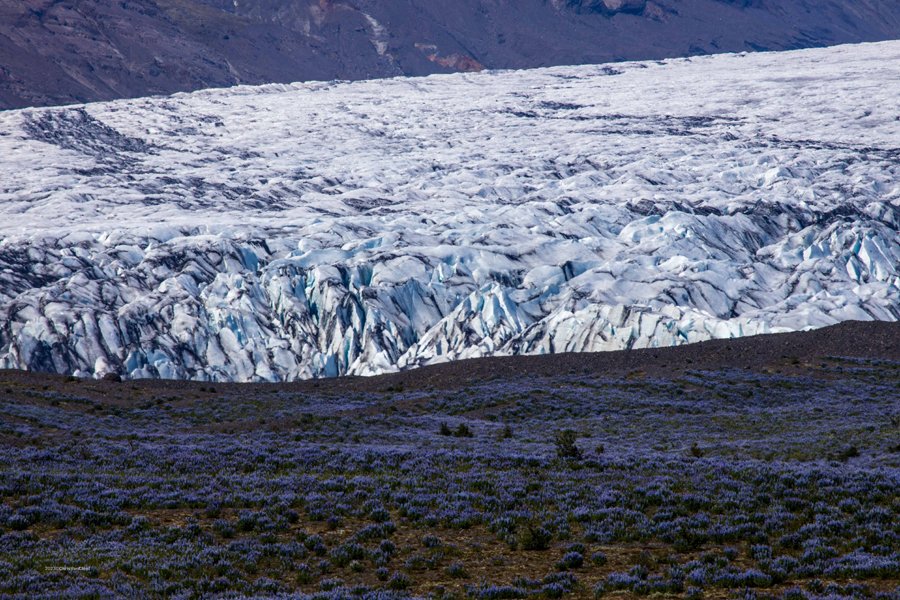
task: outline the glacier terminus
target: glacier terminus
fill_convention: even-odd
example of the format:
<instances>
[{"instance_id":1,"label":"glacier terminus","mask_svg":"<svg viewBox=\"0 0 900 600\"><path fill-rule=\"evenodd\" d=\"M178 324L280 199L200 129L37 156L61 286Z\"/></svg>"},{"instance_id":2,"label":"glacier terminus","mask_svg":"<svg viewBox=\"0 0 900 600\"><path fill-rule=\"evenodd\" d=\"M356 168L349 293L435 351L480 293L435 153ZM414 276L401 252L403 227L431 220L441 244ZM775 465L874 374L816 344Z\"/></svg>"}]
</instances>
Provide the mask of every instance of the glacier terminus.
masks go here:
<instances>
[{"instance_id":1,"label":"glacier terminus","mask_svg":"<svg viewBox=\"0 0 900 600\"><path fill-rule=\"evenodd\" d=\"M900 41L821 49L355 82L322 82L235 88L59 108L0 112L0 366L90 376L185 378L210 381L280 381L347 374L367 375L470 357L668 346L710 339L820 327L846 320L900 320Z\"/></svg>"}]
</instances>

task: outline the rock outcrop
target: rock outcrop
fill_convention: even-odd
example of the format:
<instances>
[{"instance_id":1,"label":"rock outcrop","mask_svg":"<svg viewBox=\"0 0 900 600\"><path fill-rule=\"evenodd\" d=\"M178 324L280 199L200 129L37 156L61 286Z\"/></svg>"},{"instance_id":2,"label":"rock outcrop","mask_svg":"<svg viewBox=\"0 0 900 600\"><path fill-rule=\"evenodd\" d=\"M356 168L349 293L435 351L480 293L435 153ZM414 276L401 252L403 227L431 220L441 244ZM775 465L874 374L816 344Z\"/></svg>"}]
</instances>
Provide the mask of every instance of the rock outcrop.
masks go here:
<instances>
[{"instance_id":1,"label":"rock outcrop","mask_svg":"<svg viewBox=\"0 0 900 600\"><path fill-rule=\"evenodd\" d=\"M749 50L778 50L900 38L900 4L892 0L781 0L775 3L756 0L463 0L436 2L432 0L147 0L0 0L0 108L64 104L169 93L242 84L384 77L492 69L520 68L658 58Z\"/></svg>"}]
</instances>

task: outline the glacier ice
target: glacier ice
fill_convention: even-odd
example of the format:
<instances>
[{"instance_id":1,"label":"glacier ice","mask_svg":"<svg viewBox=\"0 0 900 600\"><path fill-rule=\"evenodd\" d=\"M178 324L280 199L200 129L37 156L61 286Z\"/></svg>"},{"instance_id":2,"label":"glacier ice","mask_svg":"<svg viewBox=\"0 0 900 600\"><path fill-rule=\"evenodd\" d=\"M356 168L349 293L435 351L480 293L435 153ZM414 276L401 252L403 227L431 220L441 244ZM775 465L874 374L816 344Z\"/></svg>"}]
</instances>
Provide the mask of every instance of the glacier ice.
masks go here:
<instances>
[{"instance_id":1,"label":"glacier ice","mask_svg":"<svg viewBox=\"0 0 900 600\"><path fill-rule=\"evenodd\" d=\"M900 42L890 42L781 53L742 54L638 63L383 80L244 87L62 108L0 112L0 366L97 376L113 370L127 376L246 381L273 381L346 374L368 375L442 361L490 355L596 351L673 345L710 339L818 327L849 319L900 320Z\"/></svg>"}]
</instances>

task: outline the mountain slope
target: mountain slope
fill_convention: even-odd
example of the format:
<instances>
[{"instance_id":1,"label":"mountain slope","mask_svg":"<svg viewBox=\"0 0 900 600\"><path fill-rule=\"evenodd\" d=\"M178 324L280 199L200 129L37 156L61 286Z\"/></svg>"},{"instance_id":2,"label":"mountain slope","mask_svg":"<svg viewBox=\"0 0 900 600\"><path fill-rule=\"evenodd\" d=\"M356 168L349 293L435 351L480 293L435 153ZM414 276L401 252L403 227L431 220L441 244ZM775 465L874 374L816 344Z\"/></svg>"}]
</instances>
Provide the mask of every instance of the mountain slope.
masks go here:
<instances>
[{"instance_id":1,"label":"mountain slope","mask_svg":"<svg viewBox=\"0 0 900 600\"><path fill-rule=\"evenodd\" d=\"M477 356L641 348L827 325L845 320L900 320L900 112L900 42L782 53L733 55L666 61L360 82L262 86L59 109L11 111L0 115L0 312L0 366L67 373L245 381L372 373Z\"/></svg>"},{"instance_id":2,"label":"mountain slope","mask_svg":"<svg viewBox=\"0 0 900 600\"><path fill-rule=\"evenodd\" d=\"M307 80L356 79L499 68L520 68L654 58L746 50L776 50L900 38L900 5L892 0L523 0L466 0L438 3L427 0L378 1L372 0L130 0L116 3L96 0L0 0L0 108L61 104L168 93L212 87Z\"/></svg>"}]
</instances>

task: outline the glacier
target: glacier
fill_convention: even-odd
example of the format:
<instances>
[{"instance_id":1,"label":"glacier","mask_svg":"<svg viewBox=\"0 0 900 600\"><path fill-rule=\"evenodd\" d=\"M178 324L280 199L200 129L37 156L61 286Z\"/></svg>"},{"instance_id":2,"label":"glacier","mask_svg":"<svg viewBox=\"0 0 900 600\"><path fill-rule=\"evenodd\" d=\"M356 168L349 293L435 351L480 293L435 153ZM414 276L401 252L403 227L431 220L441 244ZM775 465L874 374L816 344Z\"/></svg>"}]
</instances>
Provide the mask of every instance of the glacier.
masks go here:
<instances>
[{"instance_id":1,"label":"glacier","mask_svg":"<svg viewBox=\"0 0 900 600\"><path fill-rule=\"evenodd\" d=\"M720 338L821 327L845 320L899 320L900 306L900 41L809 50L354 82L325 82L233 88L69 107L0 111L0 367L94 376L181 378L211 381L280 381L338 375L370 375L469 357L660 347Z\"/></svg>"}]
</instances>

